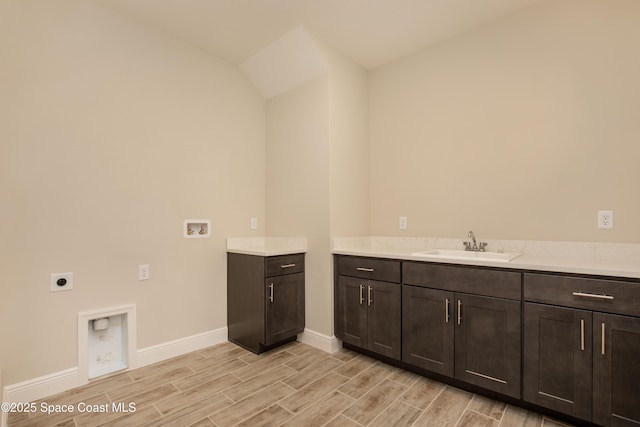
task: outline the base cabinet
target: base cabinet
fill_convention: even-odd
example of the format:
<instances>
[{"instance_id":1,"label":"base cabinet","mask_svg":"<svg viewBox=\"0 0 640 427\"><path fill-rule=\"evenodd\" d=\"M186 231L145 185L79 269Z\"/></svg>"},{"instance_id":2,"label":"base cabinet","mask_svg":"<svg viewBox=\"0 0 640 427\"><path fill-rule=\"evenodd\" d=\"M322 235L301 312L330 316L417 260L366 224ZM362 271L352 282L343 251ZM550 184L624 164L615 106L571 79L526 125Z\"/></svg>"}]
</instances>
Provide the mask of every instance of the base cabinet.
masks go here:
<instances>
[{"instance_id":1,"label":"base cabinet","mask_svg":"<svg viewBox=\"0 0 640 427\"><path fill-rule=\"evenodd\" d=\"M402 360L409 364L507 395L520 398L520 340L521 317L520 302L511 300L403 285L403 349Z\"/></svg>"},{"instance_id":2,"label":"base cabinet","mask_svg":"<svg viewBox=\"0 0 640 427\"><path fill-rule=\"evenodd\" d=\"M640 426L640 365L637 361L640 353L640 283L538 274L524 274L525 313L524 346L524 400L603 426ZM605 313L603 310L624 313L620 314ZM550 305L559 302L566 306Z\"/></svg>"},{"instance_id":3,"label":"base cabinet","mask_svg":"<svg viewBox=\"0 0 640 427\"><path fill-rule=\"evenodd\" d=\"M526 401L585 420L591 420L592 394L592 313L588 311L530 303L525 303L524 314L525 323L524 330L524 356L523 397Z\"/></svg>"},{"instance_id":4,"label":"base cabinet","mask_svg":"<svg viewBox=\"0 0 640 427\"><path fill-rule=\"evenodd\" d=\"M456 295L457 307L457 315L455 339L455 377L463 381L516 398L520 398L521 370L521 302L517 301L474 295Z\"/></svg>"},{"instance_id":5,"label":"base cabinet","mask_svg":"<svg viewBox=\"0 0 640 427\"><path fill-rule=\"evenodd\" d=\"M303 331L304 327L304 273L295 273L279 276L271 277L266 279L264 288L265 292L264 296L265 306L265 345L269 346L295 336Z\"/></svg>"},{"instance_id":6,"label":"base cabinet","mask_svg":"<svg viewBox=\"0 0 640 427\"><path fill-rule=\"evenodd\" d=\"M341 264L339 259L337 270L343 274L337 276L336 297L336 336L345 342L375 352L384 356L400 360L401 355L401 287L400 283L378 280L374 279L381 278L399 281L400 275L399 261L391 266L388 261L363 258L343 258L345 262Z\"/></svg>"},{"instance_id":7,"label":"base cabinet","mask_svg":"<svg viewBox=\"0 0 640 427\"><path fill-rule=\"evenodd\" d=\"M255 353L259 354L283 342L296 339L298 333L303 332L305 323L305 289L304 254L273 256L268 257L243 254L227 253L227 316L229 340Z\"/></svg>"},{"instance_id":8,"label":"base cabinet","mask_svg":"<svg viewBox=\"0 0 640 427\"><path fill-rule=\"evenodd\" d=\"M402 305L403 309L402 324L402 360L407 363L442 375L453 377L454 373L454 333L455 323L451 313L455 298L454 293L445 291L414 286L402 285Z\"/></svg>"},{"instance_id":9,"label":"base cabinet","mask_svg":"<svg viewBox=\"0 0 640 427\"><path fill-rule=\"evenodd\" d=\"M345 342L367 349L391 358L400 359L400 284L374 281L369 280L365 281L349 277L340 277L338 281L339 305L338 313L341 320L339 326L341 332L337 332L337 336Z\"/></svg>"},{"instance_id":10,"label":"base cabinet","mask_svg":"<svg viewBox=\"0 0 640 427\"><path fill-rule=\"evenodd\" d=\"M533 404L579 422L584 421L603 426L640 427L640 281L558 273L530 272L414 261L402 261L338 255L335 259L335 335L353 346L402 361L401 366L418 368L489 390L517 399L524 405Z\"/></svg>"},{"instance_id":11,"label":"base cabinet","mask_svg":"<svg viewBox=\"0 0 640 427\"><path fill-rule=\"evenodd\" d=\"M609 426L640 426L640 318L622 316L599 313L594 313L593 320L593 370L594 374L593 389L593 423Z\"/></svg>"}]
</instances>

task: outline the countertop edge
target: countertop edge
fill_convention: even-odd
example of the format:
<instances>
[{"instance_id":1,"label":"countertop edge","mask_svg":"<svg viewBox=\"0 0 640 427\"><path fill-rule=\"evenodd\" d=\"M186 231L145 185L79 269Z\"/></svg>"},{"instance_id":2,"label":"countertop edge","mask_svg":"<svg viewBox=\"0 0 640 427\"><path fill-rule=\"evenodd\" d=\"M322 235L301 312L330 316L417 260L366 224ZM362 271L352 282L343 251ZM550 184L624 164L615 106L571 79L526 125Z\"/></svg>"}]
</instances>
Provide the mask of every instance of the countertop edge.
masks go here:
<instances>
[{"instance_id":1,"label":"countertop edge","mask_svg":"<svg viewBox=\"0 0 640 427\"><path fill-rule=\"evenodd\" d=\"M521 256L510 262L489 261L481 260L451 260L439 258L438 259L412 255L401 251L378 251L359 248L354 249L347 249L333 250L331 254L402 260L444 264L499 268L517 270L523 270L545 272L579 274L598 276L602 276L631 279L640 279L640 271L619 269L603 266L586 267L573 264L569 261L562 262L559 260L527 260L527 256Z\"/></svg>"},{"instance_id":2,"label":"countertop edge","mask_svg":"<svg viewBox=\"0 0 640 427\"><path fill-rule=\"evenodd\" d=\"M240 254L262 256L272 256L298 254L307 252L307 237L275 237L260 236L256 237L226 237L226 252Z\"/></svg>"},{"instance_id":3,"label":"countertop edge","mask_svg":"<svg viewBox=\"0 0 640 427\"><path fill-rule=\"evenodd\" d=\"M292 249L286 250L288 249L278 250L261 250L239 249L227 249L226 252L228 253L243 254L247 255L264 256L269 256L290 255L297 254L306 253L306 250L296 249Z\"/></svg>"}]
</instances>

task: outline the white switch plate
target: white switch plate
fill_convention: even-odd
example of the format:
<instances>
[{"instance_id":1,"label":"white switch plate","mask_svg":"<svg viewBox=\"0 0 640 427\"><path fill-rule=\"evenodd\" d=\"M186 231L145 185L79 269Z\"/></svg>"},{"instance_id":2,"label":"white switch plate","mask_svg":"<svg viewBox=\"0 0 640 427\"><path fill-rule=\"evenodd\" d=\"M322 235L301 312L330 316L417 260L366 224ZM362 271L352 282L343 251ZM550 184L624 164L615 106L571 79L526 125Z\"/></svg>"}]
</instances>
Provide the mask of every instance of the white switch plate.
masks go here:
<instances>
[{"instance_id":1,"label":"white switch plate","mask_svg":"<svg viewBox=\"0 0 640 427\"><path fill-rule=\"evenodd\" d=\"M139 265L139 278L138 278L140 281L147 280L149 279L150 273L149 265L148 264L146 265Z\"/></svg>"},{"instance_id":2,"label":"white switch plate","mask_svg":"<svg viewBox=\"0 0 640 427\"><path fill-rule=\"evenodd\" d=\"M254 230L258 228L258 222L257 218L251 218L250 223L250 228Z\"/></svg>"},{"instance_id":3,"label":"white switch plate","mask_svg":"<svg viewBox=\"0 0 640 427\"><path fill-rule=\"evenodd\" d=\"M50 275L50 292L64 291L73 290L73 272L68 272L66 273L55 273Z\"/></svg>"},{"instance_id":4,"label":"white switch plate","mask_svg":"<svg viewBox=\"0 0 640 427\"><path fill-rule=\"evenodd\" d=\"M407 217L402 216L400 217L399 218L399 228L402 229L407 229Z\"/></svg>"},{"instance_id":5,"label":"white switch plate","mask_svg":"<svg viewBox=\"0 0 640 427\"><path fill-rule=\"evenodd\" d=\"M599 229L613 229L614 214L612 210L598 210L598 223L597 225Z\"/></svg>"}]
</instances>

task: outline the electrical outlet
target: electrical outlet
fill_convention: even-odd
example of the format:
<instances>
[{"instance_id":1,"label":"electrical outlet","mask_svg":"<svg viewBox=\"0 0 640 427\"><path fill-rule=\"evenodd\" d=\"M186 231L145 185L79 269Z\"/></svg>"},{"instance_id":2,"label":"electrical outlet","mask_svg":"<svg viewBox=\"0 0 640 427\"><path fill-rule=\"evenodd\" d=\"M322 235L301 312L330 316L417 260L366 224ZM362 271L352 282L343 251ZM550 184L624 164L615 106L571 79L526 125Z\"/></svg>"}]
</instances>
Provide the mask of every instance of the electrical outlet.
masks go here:
<instances>
[{"instance_id":1,"label":"electrical outlet","mask_svg":"<svg viewBox=\"0 0 640 427\"><path fill-rule=\"evenodd\" d=\"M55 273L50 275L50 292L65 291L71 290L73 287L73 275L72 271L67 273Z\"/></svg>"},{"instance_id":2,"label":"electrical outlet","mask_svg":"<svg viewBox=\"0 0 640 427\"><path fill-rule=\"evenodd\" d=\"M598 221L597 225L599 229L613 229L613 219L614 219L612 210L601 210L599 211L598 212Z\"/></svg>"},{"instance_id":3,"label":"electrical outlet","mask_svg":"<svg viewBox=\"0 0 640 427\"><path fill-rule=\"evenodd\" d=\"M139 281L148 280L150 276L150 272L149 265L139 265Z\"/></svg>"},{"instance_id":4,"label":"electrical outlet","mask_svg":"<svg viewBox=\"0 0 640 427\"><path fill-rule=\"evenodd\" d=\"M402 229L407 229L407 217L402 216L400 217L399 218L399 228Z\"/></svg>"},{"instance_id":5,"label":"electrical outlet","mask_svg":"<svg viewBox=\"0 0 640 427\"><path fill-rule=\"evenodd\" d=\"M258 219L256 218L251 218L250 223L250 228L254 230L258 228Z\"/></svg>"}]
</instances>

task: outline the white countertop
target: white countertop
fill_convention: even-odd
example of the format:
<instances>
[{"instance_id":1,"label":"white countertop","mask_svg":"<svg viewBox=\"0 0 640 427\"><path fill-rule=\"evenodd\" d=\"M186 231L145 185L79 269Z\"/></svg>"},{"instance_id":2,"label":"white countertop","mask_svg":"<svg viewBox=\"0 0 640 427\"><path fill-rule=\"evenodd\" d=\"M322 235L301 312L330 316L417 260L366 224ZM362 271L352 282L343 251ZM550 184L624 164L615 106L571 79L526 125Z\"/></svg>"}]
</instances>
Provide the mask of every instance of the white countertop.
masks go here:
<instances>
[{"instance_id":1,"label":"white countertop","mask_svg":"<svg viewBox=\"0 0 640 427\"><path fill-rule=\"evenodd\" d=\"M226 239L227 243L227 252L252 255L265 256L285 255L299 253L306 253L307 241L306 237L263 237L231 237Z\"/></svg>"},{"instance_id":2,"label":"white countertop","mask_svg":"<svg viewBox=\"0 0 640 427\"><path fill-rule=\"evenodd\" d=\"M640 278L640 244L583 242L527 241L505 240L491 240L479 239L488 243L487 251L519 252L521 255L509 262L474 260L461 260L435 259L411 255L415 252L437 249L464 249L463 243L464 239L385 237L365 236L367 237L336 238L332 239L332 253L336 254L442 263L496 267L516 269L596 275L630 278Z\"/></svg>"}]
</instances>

